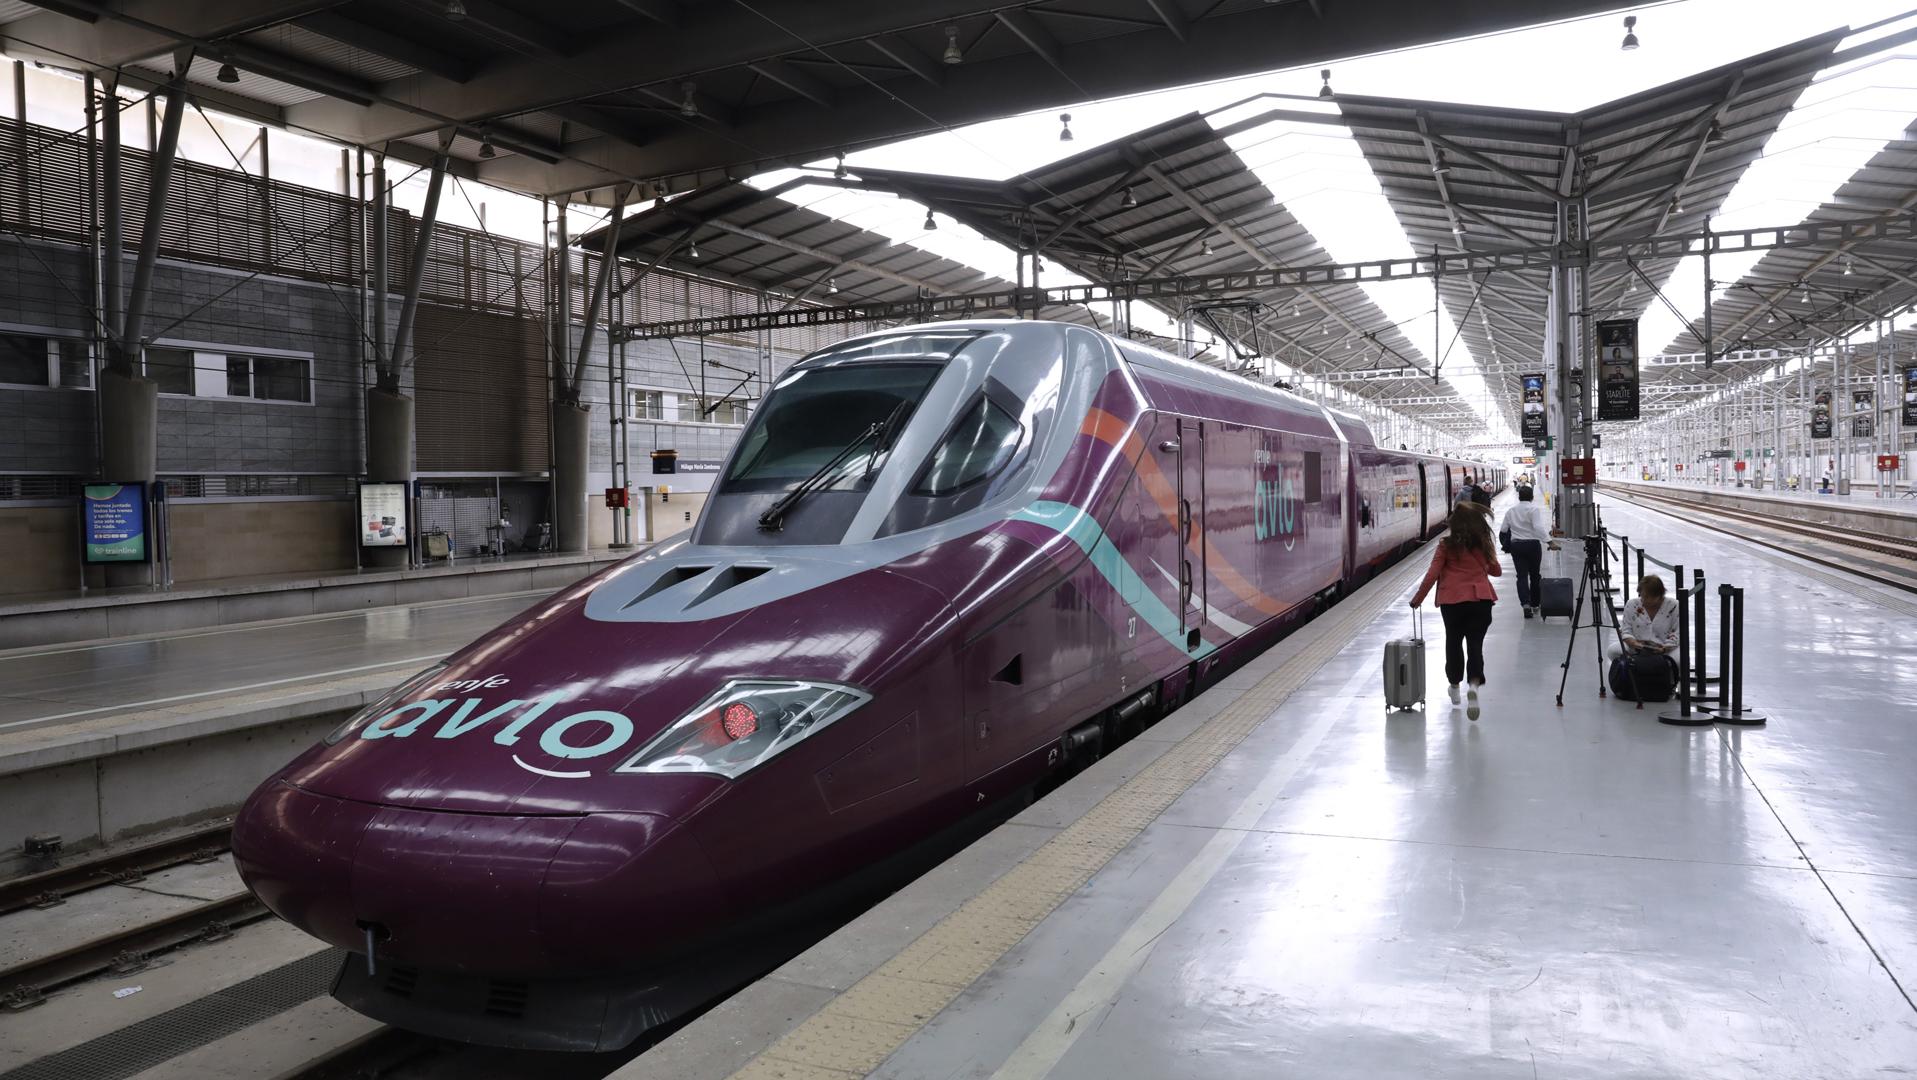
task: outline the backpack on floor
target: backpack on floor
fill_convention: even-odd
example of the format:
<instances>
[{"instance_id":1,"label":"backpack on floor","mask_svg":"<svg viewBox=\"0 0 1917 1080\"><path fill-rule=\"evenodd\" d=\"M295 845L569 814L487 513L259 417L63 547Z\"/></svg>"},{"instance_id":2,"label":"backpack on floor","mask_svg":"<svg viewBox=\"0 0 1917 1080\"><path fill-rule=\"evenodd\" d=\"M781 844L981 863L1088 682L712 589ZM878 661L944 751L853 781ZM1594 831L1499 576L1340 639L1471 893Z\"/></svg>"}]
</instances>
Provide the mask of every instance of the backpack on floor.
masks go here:
<instances>
[{"instance_id":1,"label":"backpack on floor","mask_svg":"<svg viewBox=\"0 0 1917 1080\"><path fill-rule=\"evenodd\" d=\"M1647 654L1634 654L1614 658L1609 668L1608 679L1613 695L1620 700L1657 703L1670 700L1675 691L1679 667L1669 655Z\"/></svg>"}]
</instances>

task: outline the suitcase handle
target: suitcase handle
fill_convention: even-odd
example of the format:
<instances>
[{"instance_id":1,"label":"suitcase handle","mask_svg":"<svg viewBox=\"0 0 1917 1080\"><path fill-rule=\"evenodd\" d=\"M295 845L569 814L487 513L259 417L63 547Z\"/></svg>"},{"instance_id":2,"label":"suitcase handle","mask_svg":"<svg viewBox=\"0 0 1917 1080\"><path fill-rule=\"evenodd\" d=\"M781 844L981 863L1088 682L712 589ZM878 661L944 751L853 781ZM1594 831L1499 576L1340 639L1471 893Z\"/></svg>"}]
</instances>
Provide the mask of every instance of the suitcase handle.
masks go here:
<instances>
[{"instance_id":1,"label":"suitcase handle","mask_svg":"<svg viewBox=\"0 0 1917 1080\"><path fill-rule=\"evenodd\" d=\"M1421 642L1424 640L1422 629L1422 612L1421 608L1413 608L1413 639Z\"/></svg>"}]
</instances>

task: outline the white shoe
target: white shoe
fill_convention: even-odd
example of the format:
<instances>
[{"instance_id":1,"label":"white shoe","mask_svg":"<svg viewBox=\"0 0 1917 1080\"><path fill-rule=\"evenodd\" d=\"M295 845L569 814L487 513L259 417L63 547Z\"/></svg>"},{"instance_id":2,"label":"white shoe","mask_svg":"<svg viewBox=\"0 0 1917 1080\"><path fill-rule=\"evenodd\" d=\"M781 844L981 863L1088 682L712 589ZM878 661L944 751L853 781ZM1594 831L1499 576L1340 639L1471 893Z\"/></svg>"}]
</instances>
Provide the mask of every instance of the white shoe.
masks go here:
<instances>
[{"instance_id":1,"label":"white shoe","mask_svg":"<svg viewBox=\"0 0 1917 1080\"><path fill-rule=\"evenodd\" d=\"M1469 720L1474 721L1478 720L1481 714L1479 699L1479 692L1477 686L1473 686L1468 689L1467 698L1468 703L1467 716Z\"/></svg>"},{"instance_id":2,"label":"white shoe","mask_svg":"<svg viewBox=\"0 0 1917 1080\"><path fill-rule=\"evenodd\" d=\"M1460 689L1458 684L1450 684L1448 690L1450 702L1455 705L1460 702Z\"/></svg>"}]
</instances>

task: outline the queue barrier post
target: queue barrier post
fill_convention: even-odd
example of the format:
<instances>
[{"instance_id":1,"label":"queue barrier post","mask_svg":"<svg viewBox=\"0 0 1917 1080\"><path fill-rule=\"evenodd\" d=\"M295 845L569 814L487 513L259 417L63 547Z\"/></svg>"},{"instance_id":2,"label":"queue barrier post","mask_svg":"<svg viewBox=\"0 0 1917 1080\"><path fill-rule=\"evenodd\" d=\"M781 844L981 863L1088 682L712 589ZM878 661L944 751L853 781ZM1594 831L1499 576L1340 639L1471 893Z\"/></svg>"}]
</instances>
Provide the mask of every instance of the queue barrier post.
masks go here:
<instances>
[{"instance_id":1,"label":"queue barrier post","mask_svg":"<svg viewBox=\"0 0 1917 1080\"><path fill-rule=\"evenodd\" d=\"M1689 590L1680 584L1677 593L1677 609L1679 624L1678 644L1680 677L1678 681L1678 710L1661 712L1658 717L1659 722L1675 726L1705 726L1714 722L1708 714L1693 711L1690 693L1690 682L1684 675L1688 671L1689 659L1689 644L1688 625L1690 605L1689 600ZM1683 580L1680 569L1678 576L1679 583Z\"/></svg>"},{"instance_id":2,"label":"queue barrier post","mask_svg":"<svg viewBox=\"0 0 1917 1080\"><path fill-rule=\"evenodd\" d=\"M1716 723L1739 726L1758 726L1767 723L1767 717L1754 708L1746 708L1743 702L1743 681L1742 676L1744 651L1743 626L1744 588L1738 587L1730 590L1731 617L1724 635L1734 640L1729 654L1731 665L1723 670L1728 690L1728 707L1713 710Z\"/></svg>"},{"instance_id":3,"label":"queue barrier post","mask_svg":"<svg viewBox=\"0 0 1917 1080\"><path fill-rule=\"evenodd\" d=\"M1694 681L1692 697L1695 704L1720 701L1720 695L1712 693L1708 687L1709 682L1718 681L1716 677L1707 674L1709 649L1708 636L1707 581L1702 569L1693 569L1691 594L1693 598L1692 625L1693 642L1692 647L1694 667L1685 670L1685 674ZM1723 617L1728 614L1728 606L1720 612L1720 637L1723 632Z\"/></svg>"}]
</instances>

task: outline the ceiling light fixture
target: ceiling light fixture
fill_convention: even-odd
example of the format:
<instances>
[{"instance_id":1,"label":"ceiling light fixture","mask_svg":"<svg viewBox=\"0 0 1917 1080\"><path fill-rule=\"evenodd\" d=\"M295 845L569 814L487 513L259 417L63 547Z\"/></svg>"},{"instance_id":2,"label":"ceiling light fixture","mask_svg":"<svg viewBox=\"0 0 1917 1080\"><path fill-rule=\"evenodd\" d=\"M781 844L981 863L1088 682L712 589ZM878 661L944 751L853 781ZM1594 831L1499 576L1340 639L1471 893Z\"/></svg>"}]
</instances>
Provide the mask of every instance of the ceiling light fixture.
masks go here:
<instances>
[{"instance_id":1,"label":"ceiling light fixture","mask_svg":"<svg viewBox=\"0 0 1917 1080\"><path fill-rule=\"evenodd\" d=\"M836 277L828 278L828 292L835 294L838 292L838 287L836 283Z\"/></svg>"},{"instance_id":2,"label":"ceiling light fixture","mask_svg":"<svg viewBox=\"0 0 1917 1080\"><path fill-rule=\"evenodd\" d=\"M1123 208L1134 208L1138 205L1138 201L1132 187L1128 185L1124 190L1123 200L1121 204Z\"/></svg>"},{"instance_id":3,"label":"ceiling light fixture","mask_svg":"<svg viewBox=\"0 0 1917 1080\"><path fill-rule=\"evenodd\" d=\"M1073 141L1074 137L1069 125L1071 118L1070 113L1062 113L1059 117L1061 124L1061 131L1059 137L1059 141L1064 142L1069 142Z\"/></svg>"},{"instance_id":4,"label":"ceiling light fixture","mask_svg":"<svg viewBox=\"0 0 1917 1080\"><path fill-rule=\"evenodd\" d=\"M701 257L696 243L696 239L691 239L688 245L688 257L693 260L697 260Z\"/></svg>"},{"instance_id":5,"label":"ceiling light fixture","mask_svg":"<svg viewBox=\"0 0 1917 1080\"><path fill-rule=\"evenodd\" d=\"M1321 69L1321 77L1323 82L1317 94L1318 99L1327 100L1334 98L1334 93L1329 83L1331 73L1330 69Z\"/></svg>"},{"instance_id":6,"label":"ceiling light fixture","mask_svg":"<svg viewBox=\"0 0 1917 1080\"><path fill-rule=\"evenodd\" d=\"M1450 174L1451 166L1444 151L1440 148L1436 153L1436 163L1433 170L1435 174L1442 176Z\"/></svg>"},{"instance_id":7,"label":"ceiling light fixture","mask_svg":"<svg viewBox=\"0 0 1917 1080\"><path fill-rule=\"evenodd\" d=\"M1843 273L1847 276L1854 275L1854 259L1847 257Z\"/></svg>"},{"instance_id":8,"label":"ceiling light fixture","mask_svg":"<svg viewBox=\"0 0 1917 1080\"><path fill-rule=\"evenodd\" d=\"M923 229L927 231L935 231L938 226L932 211L928 207L923 225Z\"/></svg>"},{"instance_id":9,"label":"ceiling light fixture","mask_svg":"<svg viewBox=\"0 0 1917 1080\"><path fill-rule=\"evenodd\" d=\"M691 82L684 82L682 86L683 99L680 108L680 112L683 117L690 119L699 117L699 108L695 99L696 85Z\"/></svg>"},{"instance_id":10,"label":"ceiling light fixture","mask_svg":"<svg viewBox=\"0 0 1917 1080\"><path fill-rule=\"evenodd\" d=\"M1713 118L1706 133L1706 144L1715 144L1723 142L1726 137L1719 122Z\"/></svg>"},{"instance_id":11,"label":"ceiling light fixture","mask_svg":"<svg viewBox=\"0 0 1917 1080\"><path fill-rule=\"evenodd\" d=\"M461 0L447 0L444 9L444 15L448 20L457 21L465 19L467 15L467 11Z\"/></svg>"},{"instance_id":12,"label":"ceiling light fixture","mask_svg":"<svg viewBox=\"0 0 1917 1080\"><path fill-rule=\"evenodd\" d=\"M958 43L958 35L959 31L957 25L947 25L945 29L946 43L942 58L944 63L948 65L957 65L963 61L963 52Z\"/></svg>"},{"instance_id":13,"label":"ceiling light fixture","mask_svg":"<svg viewBox=\"0 0 1917 1080\"><path fill-rule=\"evenodd\" d=\"M240 76L235 66L229 61L222 64L218 70L216 78L221 83L233 84L240 82Z\"/></svg>"},{"instance_id":14,"label":"ceiling light fixture","mask_svg":"<svg viewBox=\"0 0 1917 1080\"><path fill-rule=\"evenodd\" d=\"M1210 256L1214 254L1213 247L1208 237L1203 240L1201 250L1203 255Z\"/></svg>"},{"instance_id":15,"label":"ceiling light fixture","mask_svg":"<svg viewBox=\"0 0 1917 1080\"><path fill-rule=\"evenodd\" d=\"M478 157L482 159L492 159L496 153L495 148L487 137L482 136L482 141L478 153Z\"/></svg>"},{"instance_id":16,"label":"ceiling light fixture","mask_svg":"<svg viewBox=\"0 0 1917 1080\"><path fill-rule=\"evenodd\" d=\"M1627 31L1620 46L1623 51L1632 51L1637 49L1640 43L1634 31L1637 20L1636 16L1631 15L1624 18L1624 25Z\"/></svg>"},{"instance_id":17,"label":"ceiling light fixture","mask_svg":"<svg viewBox=\"0 0 1917 1080\"><path fill-rule=\"evenodd\" d=\"M841 152L837 158L837 163L833 173L834 178L841 180L845 179L847 175L845 160L845 155Z\"/></svg>"}]
</instances>

